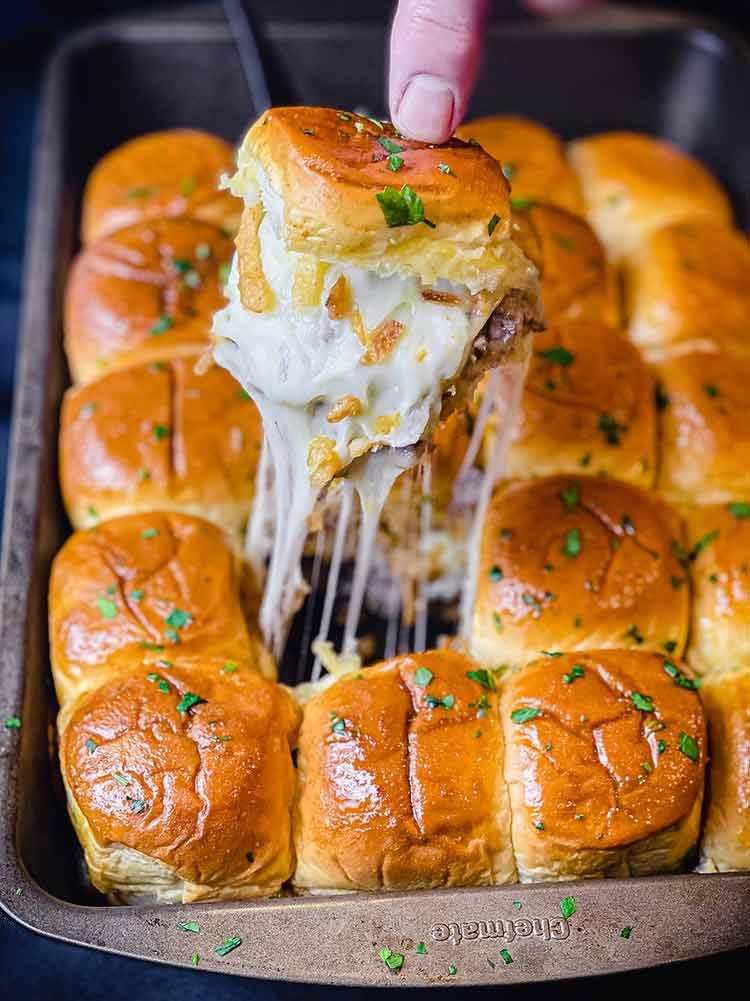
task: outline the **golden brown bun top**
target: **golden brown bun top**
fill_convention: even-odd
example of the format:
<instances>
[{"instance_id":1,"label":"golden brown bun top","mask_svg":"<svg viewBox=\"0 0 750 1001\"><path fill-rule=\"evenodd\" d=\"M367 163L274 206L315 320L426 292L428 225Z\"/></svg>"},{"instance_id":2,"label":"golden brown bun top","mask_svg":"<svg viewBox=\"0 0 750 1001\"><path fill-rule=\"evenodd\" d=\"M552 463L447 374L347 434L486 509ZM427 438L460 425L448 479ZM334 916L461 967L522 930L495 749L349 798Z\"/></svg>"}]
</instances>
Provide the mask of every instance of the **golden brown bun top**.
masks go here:
<instances>
[{"instance_id":1,"label":"golden brown bun top","mask_svg":"<svg viewBox=\"0 0 750 1001\"><path fill-rule=\"evenodd\" d=\"M550 323L564 319L580 319L598 321L613 326L620 326L620 317L615 273L608 265L603 247L585 219L549 204L535 203L527 208L516 208L514 218L521 231L519 241L527 255L538 265L541 276L541 288L546 321Z\"/></svg>"},{"instance_id":2,"label":"golden brown bun top","mask_svg":"<svg viewBox=\"0 0 750 1001\"><path fill-rule=\"evenodd\" d=\"M550 836L574 849L604 849L623 845L674 825L689 813L701 791L708 750L703 708L686 666L659 655L620 650L581 652L537 660L508 678L503 694L502 710L511 759L523 770L510 779L524 782L529 817L539 828L541 837Z\"/></svg>"},{"instance_id":3,"label":"golden brown bun top","mask_svg":"<svg viewBox=\"0 0 750 1001\"><path fill-rule=\"evenodd\" d=\"M577 180L566 160L563 146L558 136L541 124L519 116L498 115L484 117L467 122L456 131L456 135L465 140L474 139L492 156L503 165L510 181L513 198L545 202L579 214L583 210Z\"/></svg>"},{"instance_id":4,"label":"golden brown bun top","mask_svg":"<svg viewBox=\"0 0 750 1001\"><path fill-rule=\"evenodd\" d=\"M430 282L442 277L465 283L473 290L535 286L535 273L511 243L509 187L499 164L480 147L453 138L439 147L400 137L390 123L380 123L349 112L324 108L292 107L269 109L251 127L240 150L238 171L231 186L252 205L265 190L265 209L279 215L274 222L289 249L331 260L341 260L385 274L402 273L420 276ZM422 200L425 222L405 223L389 215L377 196L400 198L404 187ZM402 163L395 172L389 165Z\"/></svg>"},{"instance_id":5,"label":"golden brown bun top","mask_svg":"<svg viewBox=\"0 0 750 1001\"><path fill-rule=\"evenodd\" d=\"M208 341L213 313L224 305L224 280L233 252L233 241L212 225L188 219L157 219L117 232L82 250L73 264L66 289L65 310L66 349L75 381L88 381L110 369L168 356L180 348L194 351Z\"/></svg>"},{"instance_id":6,"label":"golden brown bun top","mask_svg":"<svg viewBox=\"0 0 750 1001\"><path fill-rule=\"evenodd\" d=\"M70 793L86 818L98 845L122 844L175 868L185 880L208 885L248 877L268 864L279 849L279 832L287 827L294 780L291 750L300 714L285 691L246 669L224 674L219 668L166 666L163 662L151 670L145 666L81 698L67 713L60 744L61 763Z\"/></svg>"},{"instance_id":7,"label":"golden brown bun top","mask_svg":"<svg viewBox=\"0 0 750 1001\"><path fill-rule=\"evenodd\" d=\"M688 597L687 574L674 552L684 540L682 522L673 510L654 495L630 485L598 477L554 476L515 484L495 492L484 524L472 648L476 656L495 665L524 663L542 651L605 647L660 649L665 642L674 642L680 655L687 633Z\"/></svg>"},{"instance_id":8,"label":"golden brown bun top","mask_svg":"<svg viewBox=\"0 0 750 1001\"><path fill-rule=\"evenodd\" d=\"M242 206L228 191L219 191L217 187L223 174L230 173L234 166L233 150L230 145L217 137L197 130L175 129L143 135L121 145L102 158L90 174L84 195L82 229L82 243L88 243L140 221L162 217L186 216L234 229Z\"/></svg>"},{"instance_id":9,"label":"golden brown bun top","mask_svg":"<svg viewBox=\"0 0 750 1001\"><path fill-rule=\"evenodd\" d=\"M85 687L96 683L96 670L108 664L122 668L167 659L203 658L214 655L228 661L247 660L251 657L248 632L239 604L231 554L220 529L201 519L179 514L151 513L117 518L70 537L54 560L50 584L51 649L55 669L75 677Z\"/></svg>"},{"instance_id":10,"label":"golden brown bun top","mask_svg":"<svg viewBox=\"0 0 750 1001\"><path fill-rule=\"evenodd\" d=\"M495 692L467 675L479 666L465 656L448 650L396 657L341 679L307 703L300 739L300 765L305 774L306 828L303 835L337 859L346 871L366 884L365 872L381 872L384 884L399 883L399 851L420 844L423 850L411 860L420 879L429 883L443 863L430 849L453 843L457 866L462 843L494 826L493 805L501 743Z\"/></svg>"},{"instance_id":11,"label":"golden brown bun top","mask_svg":"<svg viewBox=\"0 0 750 1001\"><path fill-rule=\"evenodd\" d=\"M60 435L61 478L68 507L87 502L92 506L87 523L95 524L102 505L188 503L198 498L205 507L242 500L249 504L262 437L260 417L254 404L225 369L215 366L199 376L194 370L198 355L154 364L138 366L111 373L92 383L69 390L63 401Z\"/></svg>"}]
</instances>

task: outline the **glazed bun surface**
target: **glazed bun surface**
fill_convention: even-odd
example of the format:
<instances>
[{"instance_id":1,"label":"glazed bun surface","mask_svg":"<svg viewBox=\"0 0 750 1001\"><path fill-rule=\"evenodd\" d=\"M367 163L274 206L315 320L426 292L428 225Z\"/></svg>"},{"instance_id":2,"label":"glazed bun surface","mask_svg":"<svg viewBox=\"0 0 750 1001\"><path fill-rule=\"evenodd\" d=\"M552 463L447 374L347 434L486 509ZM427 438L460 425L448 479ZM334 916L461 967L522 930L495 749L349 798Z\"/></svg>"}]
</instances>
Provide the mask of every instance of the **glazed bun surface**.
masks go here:
<instances>
[{"instance_id":1,"label":"glazed bun surface","mask_svg":"<svg viewBox=\"0 0 750 1001\"><path fill-rule=\"evenodd\" d=\"M700 507L687 512L692 578L692 618L687 659L694 669L703 675L717 675L742 669L750 671L750 501L737 501L722 505Z\"/></svg>"},{"instance_id":2,"label":"glazed bun surface","mask_svg":"<svg viewBox=\"0 0 750 1001\"><path fill-rule=\"evenodd\" d=\"M406 889L503 883L514 880L506 790L502 776L502 737L493 680L485 673L469 677L478 665L458 653L435 651L399 657L338 680L306 705L299 743L298 771L299 785L295 816L296 886L313 889Z\"/></svg>"},{"instance_id":3,"label":"glazed bun surface","mask_svg":"<svg viewBox=\"0 0 750 1001\"><path fill-rule=\"evenodd\" d=\"M704 222L682 222L652 233L641 252L628 261L626 277L630 337L655 359L667 354L698 347L750 355L750 337L747 317L750 311L750 243L743 234L720 225Z\"/></svg>"},{"instance_id":4,"label":"glazed bun surface","mask_svg":"<svg viewBox=\"0 0 750 1001\"><path fill-rule=\"evenodd\" d=\"M750 495L750 357L739 357L719 352L694 351L664 362L657 369L667 404L661 412L661 460L658 486L660 491L673 502L690 505L695 503L708 504L727 502Z\"/></svg>"},{"instance_id":5,"label":"glazed bun surface","mask_svg":"<svg viewBox=\"0 0 750 1001\"><path fill-rule=\"evenodd\" d=\"M262 436L260 417L253 403L226 371L215 366L199 376L194 372L198 355L115 371L90 384L69 389L63 400L59 442L60 476L66 509L75 529L93 526L100 520L140 511L176 510L205 517L238 539L250 509Z\"/></svg>"},{"instance_id":6,"label":"glazed bun surface","mask_svg":"<svg viewBox=\"0 0 750 1001\"><path fill-rule=\"evenodd\" d=\"M216 657L221 660L265 667L265 661L258 660L241 609L233 557L221 530L204 520L174 513L149 513L118 518L70 537L53 561L49 594L51 655L53 675L60 705L137 665L151 665L162 660Z\"/></svg>"},{"instance_id":7,"label":"glazed bun surface","mask_svg":"<svg viewBox=\"0 0 750 1001\"><path fill-rule=\"evenodd\" d=\"M519 116L495 115L468 121L455 132L458 137L467 141L474 139L492 156L503 165L505 174L510 179L513 198L544 202L575 213L581 213L582 203L577 180L566 159L562 143L558 136L541 124Z\"/></svg>"},{"instance_id":8,"label":"glazed bun surface","mask_svg":"<svg viewBox=\"0 0 750 1001\"><path fill-rule=\"evenodd\" d=\"M112 370L174 356L197 353L207 347L213 314L225 303L222 276L229 267L233 250L232 240L214 226L188 219L156 219L118 231L81 250L73 264L65 294L65 348L74 382L88 382Z\"/></svg>"},{"instance_id":9,"label":"glazed bun surface","mask_svg":"<svg viewBox=\"0 0 750 1001\"><path fill-rule=\"evenodd\" d=\"M732 210L728 197L708 170L697 160L664 141L644 134L629 132L609 132L580 139L568 145L570 163L580 183L586 215L614 263L637 251L649 233L666 225L684 220L693 220L732 226Z\"/></svg>"},{"instance_id":10,"label":"glazed bun surface","mask_svg":"<svg viewBox=\"0 0 750 1001\"><path fill-rule=\"evenodd\" d=\"M197 130L175 129L144 135L123 144L106 155L91 172L85 189L82 216L82 243L88 244L140 222L161 218L187 217L235 230L239 220L241 205L228 191L217 190L222 175L232 171L234 164L233 150L227 143L215 136Z\"/></svg>"},{"instance_id":11,"label":"glazed bun surface","mask_svg":"<svg viewBox=\"0 0 750 1001\"><path fill-rule=\"evenodd\" d=\"M243 667L230 674L200 661L189 667L164 662L135 670L78 699L61 713L60 757L71 817L83 846L94 886L118 901L190 902L194 900L239 899L276 893L292 872L291 817L294 777L291 752L300 713L286 692Z\"/></svg>"},{"instance_id":12,"label":"glazed bun surface","mask_svg":"<svg viewBox=\"0 0 750 1001\"><path fill-rule=\"evenodd\" d=\"M707 745L706 728L701 702L685 668L659 655L625 650L599 650L536 660L504 681L501 711L506 743L505 774L510 796L515 857L521 881L581 877L644 875L678 869L698 839ZM671 672L677 671L688 688L677 684Z\"/></svg>"},{"instance_id":13,"label":"glazed bun surface","mask_svg":"<svg viewBox=\"0 0 750 1001\"><path fill-rule=\"evenodd\" d=\"M603 475L642 486L652 486L656 469L656 411L654 405L654 380L636 348L615 330L595 322L571 321L553 324L536 337L523 393L519 421L513 433L506 468L508 478L561 474ZM489 449L494 432L487 434Z\"/></svg>"},{"instance_id":14,"label":"glazed bun surface","mask_svg":"<svg viewBox=\"0 0 750 1001\"><path fill-rule=\"evenodd\" d=\"M687 637L689 593L687 573L676 556L685 539L680 518L666 503L645 491L610 479L555 476L498 488L485 516L470 650L486 667L517 667L543 652L604 648L662 649L666 643L680 657Z\"/></svg>"},{"instance_id":15,"label":"glazed bun surface","mask_svg":"<svg viewBox=\"0 0 750 1001\"><path fill-rule=\"evenodd\" d=\"M710 728L711 760L709 774L708 805L704 823L699 870L706 872L750 870L750 673L744 672L716 679L707 679L700 689Z\"/></svg>"}]
</instances>

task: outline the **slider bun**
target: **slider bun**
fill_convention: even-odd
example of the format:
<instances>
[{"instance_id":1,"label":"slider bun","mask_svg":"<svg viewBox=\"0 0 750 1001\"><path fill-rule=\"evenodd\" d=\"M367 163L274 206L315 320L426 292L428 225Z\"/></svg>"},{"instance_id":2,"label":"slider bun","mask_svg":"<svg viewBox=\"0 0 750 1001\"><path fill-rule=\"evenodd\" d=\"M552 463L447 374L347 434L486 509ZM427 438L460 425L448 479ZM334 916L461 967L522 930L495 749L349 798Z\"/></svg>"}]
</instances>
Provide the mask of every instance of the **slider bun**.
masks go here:
<instances>
[{"instance_id":1,"label":"slider bun","mask_svg":"<svg viewBox=\"0 0 750 1001\"><path fill-rule=\"evenodd\" d=\"M513 217L521 232L517 239L529 257L535 261L541 272L541 289L546 321L551 323L566 319L578 319L602 322L611 326L619 326L620 320L617 285L614 271L607 263L603 247L585 220L554 206L534 203L529 209L517 209Z\"/></svg>"},{"instance_id":2,"label":"slider bun","mask_svg":"<svg viewBox=\"0 0 750 1001\"><path fill-rule=\"evenodd\" d=\"M558 322L536 337L524 389L519 419L509 450L506 471L510 478L562 473L606 475L641 486L652 486L656 467L656 414L654 404L654 380L636 348L615 330L595 322ZM494 428L487 433L488 448L492 447Z\"/></svg>"},{"instance_id":3,"label":"slider bun","mask_svg":"<svg viewBox=\"0 0 750 1001\"><path fill-rule=\"evenodd\" d=\"M251 637L242 614L232 556L221 530L204 520L174 513L151 513L118 518L70 537L53 561L49 593L51 661L57 696L61 705L129 669L179 657L181 661L214 657L224 662L241 663L268 672L270 666ZM180 614L168 621L176 609Z\"/></svg>"},{"instance_id":4,"label":"slider bun","mask_svg":"<svg viewBox=\"0 0 750 1001\"><path fill-rule=\"evenodd\" d=\"M690 548L695 554L692 564L692 619L687 657L692 667L701 674L714 675L741 669L750 671L750 492L747 501L726 505L701 507L689 512L687 518Z\"/></svg>"},{"instance_id":5,"label":"slider bun","mask_svg":"<svg viewBox=\"0 0 750 1001\"><path fill-rule=\"evenodd\" d=\"M238 540L250 508L262 435L261 421L255 406L225 369L213 367L200 376L195 373L196 356L115 371L92 383L70 389L63 399L59 446L61 481L66 510L76 530L122 514L156 510L175 510L206 517Z\"/></svg>"},{"instance_id":6,"label":"slider bun","mask_svg":"<svg viewBox=\"0 0 750 1001\"><path fill-rule=\"evenodd\" d=\"M664 669L664 656L624 650L597 650L534 661L504 682L501 711L506 743L505 772L511 803L513 846L521 881L617 876L641 876L681 869L698 840L707 746L704 712L696 689L679 686ZM697 761L680 751L680 733L697 743ZM648 696L654 712L643 711L634 704L633 695ZM524 709L539 714L525 721L511 716ZM687 674L686 668L668 661L670 669ZM582 675L572 676L576 664ZM659 740L667 744L659 754Z\"/></svg>"},{"instance_id":7,"label":"slider bun","mask_svg":"<svg viewBox=\"0 0 750 1001\"><path fill-rule=\"evenodd\" d=\"M293 882L300 888L349 890L406 889L504 883L515 879L508 833L510 823L505 786L499 765L503 751L494 682L488 678L489 690L466 675L478 666L459 653L431 651L423 654L401 656L338 680L306 704L299 742L298 787L294 826L298 864ZM425 699L451 696L455 699L448 707L429 708ZM432 675L425 687L418 687L414 674L420 667Z\"/></svg>"},{"instance_id":8,"label":"slider bun","mask_svg":"<svg viewBox=\"0 0 750 1001\"><path fill-rule=\"evenodd\" d=\"M558 136L541 124L519 116L495 115L468 121L455 132L457 136L467 141L472 137L492 156L504 165L510 177L513 198L545 202L576 213L583 211L577 179L566 160L563 146Z\"/></svg>"},{"instance_id":9,"label":"slider bun","mask_svg":"<svg viewBox=\"0 0 750 1001\"><path fill-rule=\"evenodd\" d=\"M184 903L199 900L242 899L276 893L293 870L290 818L295 776L291 756L299 712L287 692L245 669L227 675L198 661L192 666L157 666L152 672L144 665L75 700L60 715L60 762L71 818L83 848L93 885L116 902ZM185 693L195 694L206 701L178 710Z\"/></svg>"},{"instance_id":10,"label":"slider bun","mask_svg":"<svg viewBox=\"0 0 750 1001\"><path fill-rule=\"evenodd\" d=\"M708 807L705 817L701 847L700 871L711 872L750 869L750 673L738 673L726 677L706 680L700 689L709 724L711 757L708 791Z\"/></svg>"},{"instance_id":11,"label":"slider bun","mask_svg":"<svg viewBox=\"0 0 750 1001\"><path fill-rule=\"evenodd\" d=\"M231 146L219 138L197 130L175 129L141 136L118 147L100 160L89 176L84 193L81 234L82 242L87 244L137 223L160 218L187 217L236 230L242 205L227 191L217 190L222 174L232 172L235 158Z\"/></svg>"},{"instance_id":12,"label":"slider bun","mask_svg":"<svg viewBox=\"0 0 750 1001\"><path fill-rule=\"evenodd\" d=\"M709 223L683 222L655 232L649 237L642 252L629 260L626 275L630 337L655 359L671 352L688 350L693 347L713 347L750 356L750 242L740 232Z\"/></svg>"},{"instance_id":13,"label":"slider bun","mask_svg":"<svg viewBox=\"0 0 750 1001\"><path fill-rule=\"evenodd\" d=\"M569 160L581 186L586 216L604 245L611 260L616 263L638 250L650 232L681 220L695 220L731 226L732 210L728 197L708 170L695 159L666 142L647 135L630 132L610 132L575 141L568 146Z\"/></svg>"},{"instance_id":14,"label":"slider bun","mask_svg":"<svg viewBox=\"0 0 750 1001\"><path fill-rule=\"evenodd\" d=\"M750 358L706 351L697 351L672 359L659 366L658 371L664 392L669 401L661 414L661 456L659 489L671 501L683 503L721 503L750 496Z\"/></svg>"},{"instance_id":15,"label":"slider bun","mask_svg":"<svg viewBox=\"0 0 750 1001\"><path fill-rule=\"evenodd\" d=\"M192 354L207 348L213 313L225 303L219 271L231 261L233 242L215 226L187 219L161 219L134 225L102 239L81 251L72 265L65 296L65 348L74 382L88 382L111 370L175 355Z\"/></svg>"},{"instance_id":16,"label":"slider bun","mask_svg":"<svg viewBox=\"0 0 750 1001\"><path fill-rule=\"evenodd\" d=\"M325 259L345 262L386 275L418 276L428 283L443 278L466 285L474 292L533 284L534 271L512 243L509 187L499 164L479 147L454 139L439 147L400 137L389 122L382 128L365 117L324 108L293 107L272 109L261 116L247 134L240 151L238 172L231 186L253 206L259 189L265 191L265 210L270 211L288 249ZM423 200L424 215L436 228L422 224L389 226L377 197L387 186L399 190L406 184ZM403 165L395 172L388 166L388 153L378 140L398 144ZM499 217L491 235L487 228L493 215ZM443 163L451 173L438 168Z\"/></svg>"},{"instance_id":17,"label":"slider bun","mask_svg":"<svg viewBox=\"0 0 750 1001\"><path fill-rule=\"evenodd\" d=\"M519 666L543 651L617 648L662 649L665 643L673 644L676 657L681 655L687 637L689 592L686 574L673 550L685 542L680 518L667 504L646 491L610 479L556 476L499 487L491 501L484 524L471 643L471 653L488 667Z\"/></svg>"}]
</instances>

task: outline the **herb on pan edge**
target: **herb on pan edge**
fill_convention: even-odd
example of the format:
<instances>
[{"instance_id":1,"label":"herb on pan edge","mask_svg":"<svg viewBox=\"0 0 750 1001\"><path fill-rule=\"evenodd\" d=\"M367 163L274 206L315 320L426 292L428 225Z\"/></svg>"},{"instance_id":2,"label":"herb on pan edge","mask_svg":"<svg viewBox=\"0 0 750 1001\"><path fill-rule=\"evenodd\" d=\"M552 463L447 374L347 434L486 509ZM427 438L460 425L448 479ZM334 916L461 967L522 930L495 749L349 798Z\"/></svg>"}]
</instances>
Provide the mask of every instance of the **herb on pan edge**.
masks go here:
<instances>
[{"instance_id":1,"label":"herb on pan edge","mask_svg":"<svg viewBox=\"0 0 750 1001\"><path fill-rule=\"evenodd\" d=\"M510 965L513 961L512 957L507 949L503 949L500 951L500 955L505 965Z\"/></svg>"},{"instance_id":2,"label":"herb on pan edge","mask_svg":"<svg viewBox=\"0 0 750 1001\"><path fill-rule=\"evenodd\" d=\"M384 946L380 949L379 954L380 958L391 972L398 972L404 964L404 955L398 953L392 952L389 948Z\"/></svg>"},{"instance_id":3,"label":"herb on pan edge","mask_svg":"<svg viewBox=\"0 0 750 1001\"><path fill-rule=\"evenodd\" d=\"M15 716L12 716L5 719L3 724L6 729L20 729L21 725L21 721L19 717Z\"/></svg>"},{"instance_id":4,"label":"herb on pan edge","mask_svg":"<svg viewBox=\"0 0 750 1001\"><path fill-rule=\"evenodd\" d=\"M571 895L562 899L560 902L561 914L566 921L576 913L576 906L574 898Z\"/></svg>"},{"instance_id":5,"label":"herb on pan edge","mask_svg":"<svg viewBox=\"0 0 750 1001\"><path fill-rule=\"evenodd\" d=\"M242 944L241 938L237 936L233 936L226 939L221 945L216 947L214 951L220 956L225 956Z\"/></svg>"},{"instance_id":6,"label":"herb on pan edge","mask_svg":"<svg viewBox=\"0 0 750 1001\"><path fill-rule=\"evenodd\" d=\"M620 933L620 937L624 939L629 939L631 935L632 930L632 926L626 926L622 928Z\"/></svg>"},{"instance_id":7,"label":"herb on pan edge","mask_svg":"<svg viewBox=\"0 0 750 1001\"><path fill-rule=\"evenodd\" d=\"M425 955L427 952L426 947L424 942L420 942L416 947L415 952L419 955Z\"/></svg>"}]
</instances>

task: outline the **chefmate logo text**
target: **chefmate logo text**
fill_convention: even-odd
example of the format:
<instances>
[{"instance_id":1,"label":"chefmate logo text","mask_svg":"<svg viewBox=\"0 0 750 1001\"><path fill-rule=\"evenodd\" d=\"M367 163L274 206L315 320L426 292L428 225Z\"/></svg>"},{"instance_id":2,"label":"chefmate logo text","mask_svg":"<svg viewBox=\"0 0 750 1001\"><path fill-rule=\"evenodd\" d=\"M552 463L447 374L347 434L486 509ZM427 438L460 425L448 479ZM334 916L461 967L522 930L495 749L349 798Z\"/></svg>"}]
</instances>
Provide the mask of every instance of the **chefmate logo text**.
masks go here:
<instances>
[{"instance_id":1,"label":"chefmate logo text","mask_svg":"<svg viewBox=\"0 0 750 1001\"><path fill-rule=\"evenodd\" d=\"M456 946L463 941L497 939L510 943L519 938L536 937L545 941L564 940L570 936L570 927L568 922L560 917L550 918L525 918L442 924L433 925L429 931L430 938L438 942L449 942Z\"/></svg>"}]
</instances>

